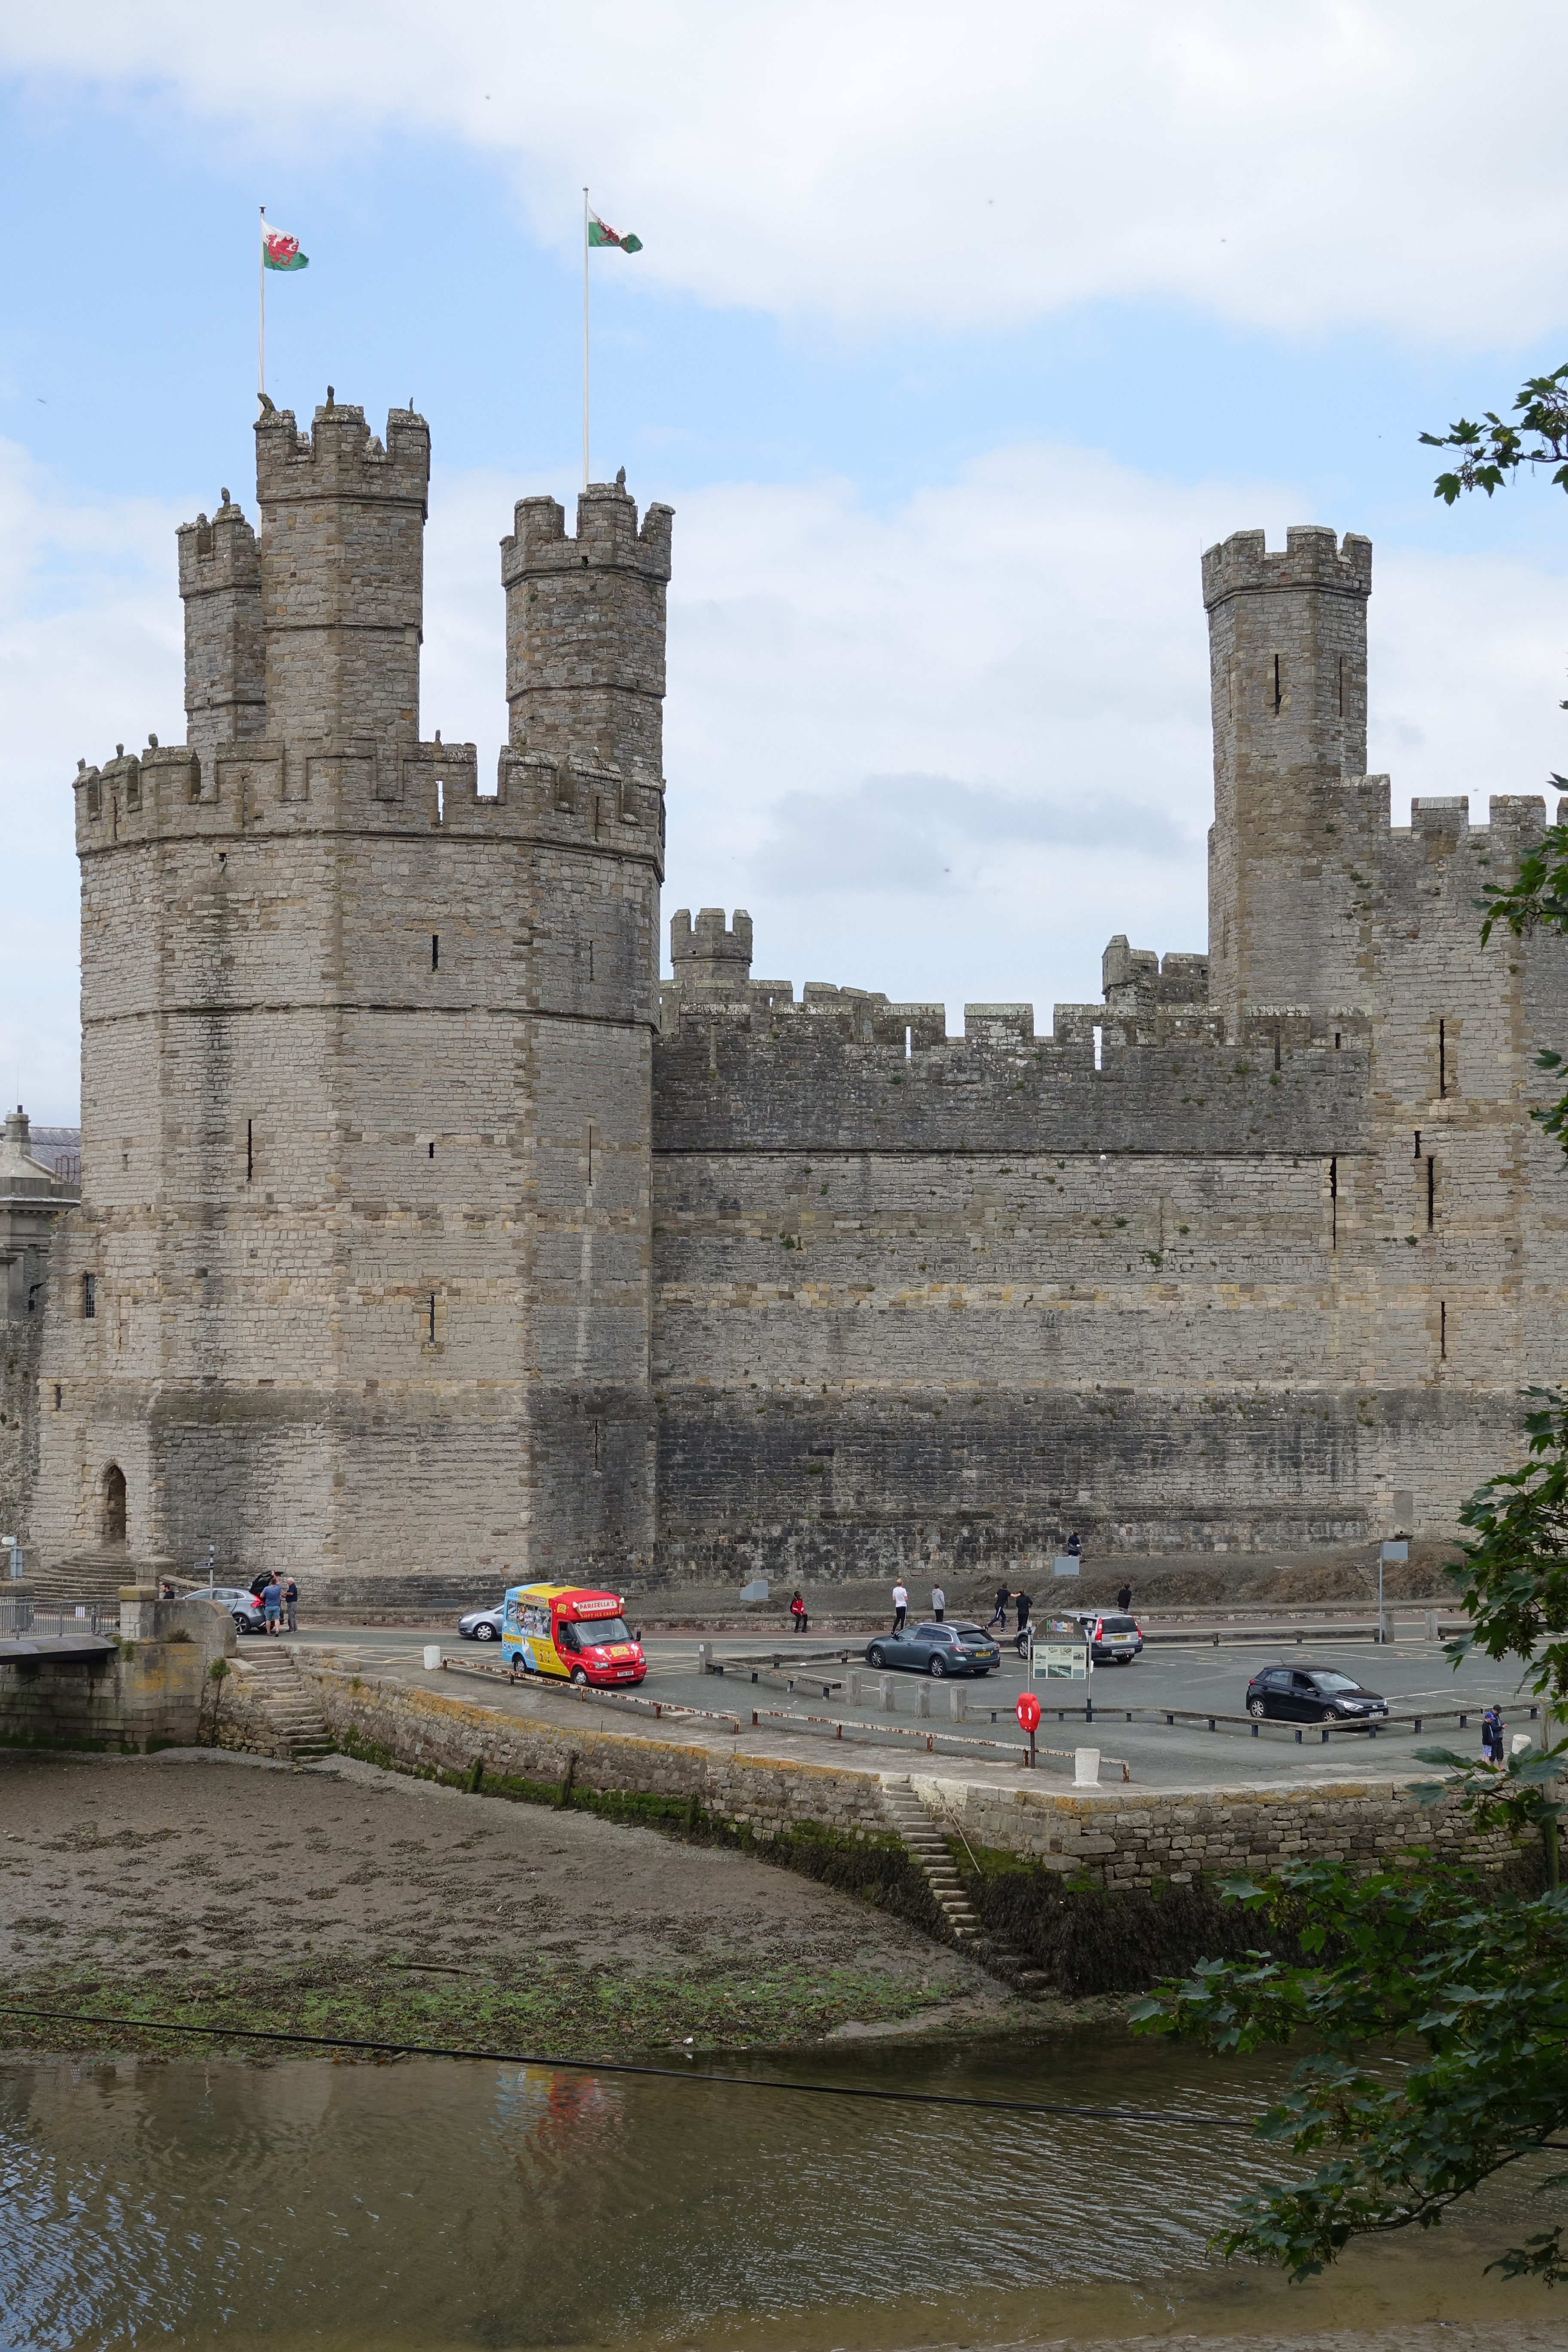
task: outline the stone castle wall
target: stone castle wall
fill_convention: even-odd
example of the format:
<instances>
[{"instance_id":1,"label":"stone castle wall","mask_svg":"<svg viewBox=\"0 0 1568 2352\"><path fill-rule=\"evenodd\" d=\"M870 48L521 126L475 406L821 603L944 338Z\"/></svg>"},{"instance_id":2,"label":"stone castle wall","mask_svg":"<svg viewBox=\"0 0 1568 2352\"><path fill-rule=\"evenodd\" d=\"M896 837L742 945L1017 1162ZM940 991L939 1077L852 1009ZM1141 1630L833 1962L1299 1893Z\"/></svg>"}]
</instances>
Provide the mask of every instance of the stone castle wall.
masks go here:
<instances>
[{"instance_id":1,"label":"stone castle wall","mask_svg":"<svg viewBox=\"0 0 1568 2352\"><path fill-rule=\"evenodd\" d=\"M1541 800L1424 802L1393 828L1388 779L1365 775L1367 544L1299 530L1280 555L1244 532L1204 558L1216 742L1209 952L1165 955L1110 941L1100 1003L1058 1006L1047 1035L1026 1006L973 1005L951 1039L942 1006L752 977L750 918L676 914L670 982L658 981L665 612L671 514L601 483L579 499L574 536L553 499L522 499L502 548L510 737L489 791L469 744L423 734L418 704L427 426L395 410L381 441L331 394L307 433L270 408L258 423L258 530L231 499L180 532L189 740L80 767L73 785L82 881L84 1195L50 1244L49 1308L0 1444L46 1563L100 1547L122 1473L131 1557L289 1566L320 1605L361 1606L397 1587L452 1599L545 1573L619 1584L883 1576L917 1564L1034 1576L1075 1525L1093 1550L1291 1549L1451 1528L1464 1496L1517 1449L1523 1387L1555 1378L1568 1337L1568 1177L1529 1115L1544 1092L1534 1055L1568 1033L1568 947L1553 937L1479 945L1475 902L1542 834Z\"/></svg>"}]
</instances>

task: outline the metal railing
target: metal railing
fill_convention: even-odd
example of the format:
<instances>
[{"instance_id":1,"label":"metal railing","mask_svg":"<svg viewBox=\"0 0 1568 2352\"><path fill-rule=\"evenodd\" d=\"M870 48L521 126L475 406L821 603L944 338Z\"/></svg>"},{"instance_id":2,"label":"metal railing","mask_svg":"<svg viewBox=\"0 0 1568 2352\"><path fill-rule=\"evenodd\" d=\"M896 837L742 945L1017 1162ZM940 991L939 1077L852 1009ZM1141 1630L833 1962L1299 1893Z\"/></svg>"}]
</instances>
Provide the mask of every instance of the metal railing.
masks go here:
<instances>
[{"instance_id":1,"label":"metal railing","mask_svg":"<svg viewBox=\"0 0 1568 2352\"><path fill-rule=\"evenodd\" d=\"M118 1604L63 1604L38 1606L29 1597L7 1598L0 1594L0 1637L27 1636L37 1639L58 1639L72 1634L117 1635L120 1620Z\"/></svg>"}]
</instances>

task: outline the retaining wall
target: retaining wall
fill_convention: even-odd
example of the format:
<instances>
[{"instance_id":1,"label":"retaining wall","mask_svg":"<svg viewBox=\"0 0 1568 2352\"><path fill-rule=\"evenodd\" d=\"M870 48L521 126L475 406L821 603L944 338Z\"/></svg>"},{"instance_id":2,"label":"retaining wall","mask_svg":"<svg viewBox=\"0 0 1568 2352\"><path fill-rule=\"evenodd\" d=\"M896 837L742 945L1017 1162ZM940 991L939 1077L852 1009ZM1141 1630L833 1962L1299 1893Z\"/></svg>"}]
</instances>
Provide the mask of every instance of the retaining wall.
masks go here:
<instances>
[{"instance_id":1,"label":"retaining wall","mask_svg":"<svg viewBox=\"0 0 1568 2352\"><path fill-rule=\"evenodd\" d=\"M362 1744L407 1766L468 1774L478 1758L495 1775L560 1783L598 1792L637 1792L692 1800L703 1810L764 1840L804 1822L851 1834L886 1832L882 1780L904 1776L869 1764L761 1753L718 1730L650 1724L638 1731L608 1721L595 1705L560 1694L540 1698L538 1714L512 1715L438 1691L330 1668L312 1668L331 1736L341 1748ZM1027 1788L952 1775L910 1775L916 1794L940 1816L957 1817L970 1843L1019 1854L1109 1887L1145 1886L1157 1879L1181 1883L1202 1873L1266 1872L1289 1857L1312 1856L1379 1865L1420 1843L1499 1868L1512 1849L1501 1832L1478 1840L1455 1808L1421 1809L1402 1781L1310 1783L1227 1792L1071 1790L1043 1780Z\"/></svg>"}]
</instances>

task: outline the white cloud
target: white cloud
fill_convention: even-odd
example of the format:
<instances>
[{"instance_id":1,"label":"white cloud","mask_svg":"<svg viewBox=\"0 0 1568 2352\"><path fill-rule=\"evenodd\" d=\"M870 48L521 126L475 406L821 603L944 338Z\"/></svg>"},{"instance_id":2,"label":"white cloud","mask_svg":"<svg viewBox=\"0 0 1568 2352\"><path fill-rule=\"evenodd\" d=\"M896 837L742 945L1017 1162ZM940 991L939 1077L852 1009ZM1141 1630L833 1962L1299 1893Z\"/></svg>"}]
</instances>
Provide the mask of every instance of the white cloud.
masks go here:
<instances>
[{"instance_id":1,"label":"white cloud","mask_svg":"<svg viewBox=\"0 0 1568 2352\"><path fill-rule=\"evenodd\" d=\"M1558 320L1568 247L1568 188L1559 166L1568 18L1553 0L1493 0L1479 67L1475 11L1458 0L1314 0L1270 10L1247 0L810 0L737 9L731 0L602 0L592 9L484 0L313 0L253 16L198 0L79 0L71 9L10 10L0 32L0 64L44 87L76 80L147 101L163 89L230 148L247 135L274 161L329 129L336 152L369 128L454 137L511 164L525 212L540 239L566 247L584 170L607 216L646 239L637 271L708 300L858 320L965 322L1027 318L1082 299L1175 297L1237 321L1296 331L1367 322L1438 342L1532 334Z\"/></svg>"}]
</instances>

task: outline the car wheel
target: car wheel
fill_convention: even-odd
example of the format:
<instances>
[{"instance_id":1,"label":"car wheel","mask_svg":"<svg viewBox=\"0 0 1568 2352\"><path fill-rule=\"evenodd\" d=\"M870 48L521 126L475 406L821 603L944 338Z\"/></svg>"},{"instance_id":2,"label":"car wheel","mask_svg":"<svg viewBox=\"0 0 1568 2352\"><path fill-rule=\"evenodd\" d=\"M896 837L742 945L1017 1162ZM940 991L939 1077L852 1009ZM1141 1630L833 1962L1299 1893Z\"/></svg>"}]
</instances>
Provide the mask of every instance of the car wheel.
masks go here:
<instances>
[{"instance_id":1,"label":"car wheel","mask_svg":"<svg viewBox=\"0 0 1568 2352\"><path fill-rule=\"evenodd\" d=\"M480 1642L493 1642L498 1638L496 1627L488 1623L480 1623L474 1628L473 1638Z\"/></svg>"},{"instance_id":2,"label":"car wheel","mask_svg":"<svg viewBox=\"0 0 1568 2352\"><path fill-rule=\"evenodd\" d=\"M573 1684L578 1685L585 1685L588 1678L584 1668L580 1665L572 1670L570 1678Z\"/></svg>"},{"instance_id":3,"label":"car wheel","mask_svg":"<svg viewBox=\"0 0 1568 2352\"><path fill-rule=\"evenodd\" d=\"M1115 1662L1120 1665L1129 1665L1134 1661L1131 1654L1119 1655Z\"/></svg>"},{"instance_id":4,"label":"car wheel","mask_svg":"<svg viewBox=\"0 0 1568 2352\"><path fill-rule=\"evenodd\" d=\"M1254 1696L1247 1701L1247 1713L1255 1718L1262 1718L1266 1713L1265 1703L1261 1696Z\"/></svg>"},{"instance_id":5,"label":"car wheel","mask_svg":"<svg viewBox=\"0 0 1568 2352\"><path fill-rule=\"evenodd\" d=\"M1335 1709L1328 1706L1321 1709L1316 1719L1321 1724L1326 1724L1342 1719Z\"/></svg>"},{"instance_id":6,"label":"car wheel","mask_svg":"<svg viewBox=\"0 0 1568 2352\"><path fill-rule=\"evenodd\" d=\"M868 1664L874 1669L880 1670L885 1666L885 1654L880 1646L874 1644L868 1649L867 1655Z\"/></svg>"},{"instance_id":7,"label":"car wheel","mask_svg":"<svg viewBox=\"0 0 1568 2352\"><path fill-rule=\"evenodd\" d=\"M233 1621L238 1633L243 1636L249 1632L249 1622L248 1619L236 1612Z\"/></svg>"},{"instance_id":8,"label":"car wheel","mask_svg":"<svg viewBox=\"0 0 1568 2352\"><path fill-rule=\"evenodd\" d=\"M945 1675L947 1670L944 1660L940 1653L935 1653L931 1657L928 1669L930 1675L934 1678L941 1678Z\"/></svg>"},{"instance_id":9,"label":"car wheel","mask_svg":"<svg viewBox=\"0 0 1568 2352\"><path fill-rule=\"evenodd\" d=\"M975 1679L984 1679L992 1670L988 1667L980 1667L975 1670Z\"/></svg>"}]
</instances>

